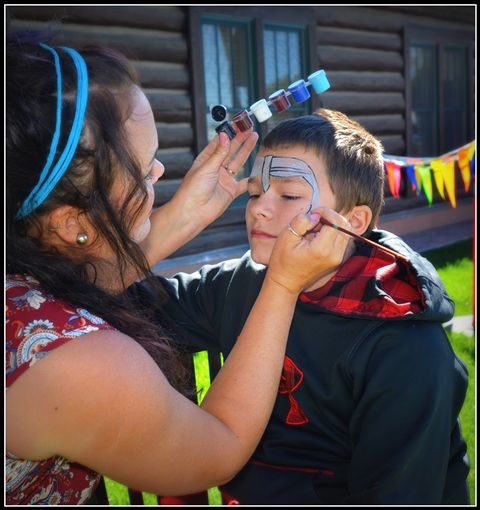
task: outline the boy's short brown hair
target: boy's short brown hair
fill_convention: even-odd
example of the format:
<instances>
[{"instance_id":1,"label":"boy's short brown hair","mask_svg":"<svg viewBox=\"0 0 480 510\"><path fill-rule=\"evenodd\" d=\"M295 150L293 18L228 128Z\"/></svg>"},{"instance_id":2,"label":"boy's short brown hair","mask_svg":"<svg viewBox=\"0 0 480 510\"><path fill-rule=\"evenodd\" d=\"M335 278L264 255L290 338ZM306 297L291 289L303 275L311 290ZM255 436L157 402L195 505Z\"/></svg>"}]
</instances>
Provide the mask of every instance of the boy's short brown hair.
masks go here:
<instances>
[{"instance_id":1,"label":"boy's short brown hair","mask_svg":"<svg viewBox=\"0 0 480 510\"><path fill-rule=\"evenodd\" d=\"M338 211L348 211L357 205L367 205L372 210L372 220L367 231L375 227L384 200L384 173L382 144L358 123L340 112L326 109L319 109L313 114L283 121L269 132L261 144L264 149L284 148L299 145L315 151L325 162L329 182L335 196Z\"/></svg>"}]
</instances>

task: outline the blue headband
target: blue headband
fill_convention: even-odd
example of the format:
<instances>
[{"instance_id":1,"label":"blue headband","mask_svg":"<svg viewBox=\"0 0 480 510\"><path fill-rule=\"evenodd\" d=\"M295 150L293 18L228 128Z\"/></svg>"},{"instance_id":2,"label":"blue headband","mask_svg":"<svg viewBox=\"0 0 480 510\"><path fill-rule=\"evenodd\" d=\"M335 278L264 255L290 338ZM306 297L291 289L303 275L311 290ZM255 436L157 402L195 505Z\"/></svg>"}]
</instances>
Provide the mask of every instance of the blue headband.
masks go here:
<instances>
[{"instance_id":1,"label":"blue headband","mask_svg":"<svg viewBox=\"0 0 480 510\"><path fill-rule=\"evenodd\" d=\"M75 115L69 136L64 149L53 169L51 167L56 153L61 131L62 109L62 77L60 61L56 50L44 44L39 45L53 54L57 78L57 97L55 130L48 157L38 182L24 201L16 216L17 220L28 215L41 205L65 173L73 157L81 135L86 109L88 97L88 74L85 61L78 52L70 48L62 47L72 58L77 72L77 91Z\"/></svg>"}]
</instances>

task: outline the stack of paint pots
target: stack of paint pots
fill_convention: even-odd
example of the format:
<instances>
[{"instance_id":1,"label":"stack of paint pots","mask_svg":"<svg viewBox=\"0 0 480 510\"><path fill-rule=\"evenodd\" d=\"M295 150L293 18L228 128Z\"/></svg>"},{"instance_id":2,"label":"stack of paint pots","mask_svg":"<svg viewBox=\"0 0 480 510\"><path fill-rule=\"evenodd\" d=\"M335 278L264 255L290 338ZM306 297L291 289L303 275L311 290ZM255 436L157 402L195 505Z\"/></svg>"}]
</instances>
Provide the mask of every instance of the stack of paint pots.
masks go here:
<instances>
[{"instance_id":1,"label":"stack of paint pots","mask_svg":"<svg viewBox=\"0 0 480 510\"><path fill-rule=\"evenodd\" d=\"M269 96L268 100L262 99L251 105L249 110L245 109L234 115L231 121L225 121L216 128L216 133L225 132L232 140L237 132L247 131L253 127L252 114L260 124L272 117L272 112L269 106L273 106L275 112L279 113L284 111L291 107L290 96L298 103L304 102L310 98L310 94L307 87L311 85L317 94L321 94L330 88L330 85L324 70L318 70L308 76L308 81L306 82L302 79L295 82L288 86L287 90L281 89L276 91ZM213 119L217 121L225 120L227 113L227 109L222 105L217 105L211 109Z\"/></svg>"}]
</instances>

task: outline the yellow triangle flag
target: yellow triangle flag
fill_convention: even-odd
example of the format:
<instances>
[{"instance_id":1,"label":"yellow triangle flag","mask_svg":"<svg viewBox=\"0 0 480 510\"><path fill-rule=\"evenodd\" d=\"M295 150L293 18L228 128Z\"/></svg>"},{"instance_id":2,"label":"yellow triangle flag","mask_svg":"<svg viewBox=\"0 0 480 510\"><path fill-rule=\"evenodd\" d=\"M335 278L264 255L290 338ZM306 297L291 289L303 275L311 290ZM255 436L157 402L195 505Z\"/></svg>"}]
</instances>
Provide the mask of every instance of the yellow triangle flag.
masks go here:
<instances>
[{"instance_id":1,"label":"yellow triangle flag","mask_svg":"<svg viewBox=\"0 0 480 510\"><path fill-rule=\"evenodd\" d=\"M433 172L435 184L443 200L445 200L444 187L444 169L445 163L440 159L430 161L430 165Z\"/></svg>"},{"instance_id":2,"label":"yellow triangle flag","mask_svg":"<svg viewBox=\"0 0 480 510\"><path fill-rule=\"evenodd\" d=\"M468 155L468 148L458 150L458 163L462 178L464 183L465 191L467 192L469 191L470 183L471 172Z\"/></svg>"},{"instance_id":3,"label":"yellow triangle flag","mask_svg":"<svg viewBox=\"0 0 480 510\"><path fill-rule=\"evenodd\" d=\"M456 208L455 185L455 163L453 160L445 163L444 166L443 178L448 197L451 203L452 207Z\"/></svg>"},{"instance_id":4,"label":"yellow triangle flag","mask_svg":"<svg viewBox=\"0 0 480 510\"><path fill-rule=\"evenodd\" d=\"M414 170L417 183L417 194L419 194L422 188L422 176L420 171L419 168L422 165L415 165L415 166Z\"/></svg>"}]
</instances>

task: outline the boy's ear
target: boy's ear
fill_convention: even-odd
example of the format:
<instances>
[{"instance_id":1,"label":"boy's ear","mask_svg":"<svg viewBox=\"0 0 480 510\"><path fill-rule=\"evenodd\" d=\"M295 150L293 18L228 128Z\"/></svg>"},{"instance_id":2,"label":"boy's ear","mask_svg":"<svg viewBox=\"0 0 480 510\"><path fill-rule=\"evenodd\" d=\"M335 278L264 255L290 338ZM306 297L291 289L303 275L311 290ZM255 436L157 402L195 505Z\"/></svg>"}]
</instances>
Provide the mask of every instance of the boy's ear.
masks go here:
<instances>
[{"instance_id":1,"label":"boy's ear","mask_svg":"<svg viewBox=\"0 0 480 510\"><path fill-rule=\"evenodd\" d=\"M352 231L359 235L363 235L367 230L370 224L373 215L371 209L365 205L356 206L346 215L351 226Z\"/></svg>"}]
</instances>

